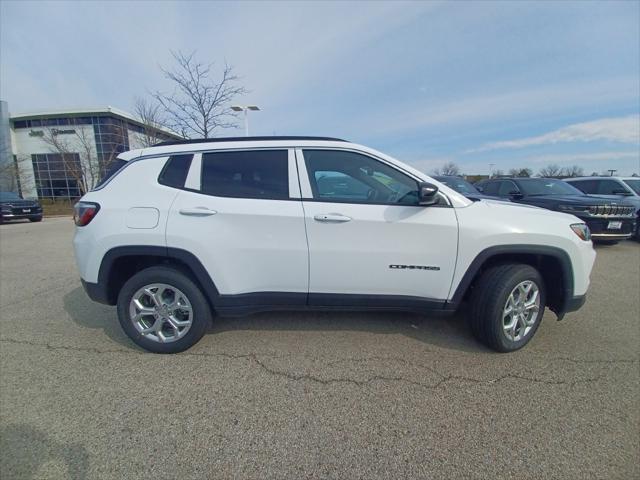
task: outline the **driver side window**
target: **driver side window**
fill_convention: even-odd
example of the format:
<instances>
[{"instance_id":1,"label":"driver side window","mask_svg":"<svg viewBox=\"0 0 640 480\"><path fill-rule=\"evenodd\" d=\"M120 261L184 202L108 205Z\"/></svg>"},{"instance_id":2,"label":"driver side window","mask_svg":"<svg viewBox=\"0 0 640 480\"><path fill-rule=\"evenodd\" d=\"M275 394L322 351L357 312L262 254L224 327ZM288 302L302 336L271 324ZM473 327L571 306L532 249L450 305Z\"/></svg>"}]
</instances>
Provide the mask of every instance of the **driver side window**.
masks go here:
<instances>
[{"instance_id":1,"label":"driver side window","mask_svg":"<svg viewBox=\"0 0 640 480\"><path fill-rule=\"evenodd\" d=\"M314 199L329 202L399 205L418 205L418 187L417 182L406 175L383 163L368 156L352 152L333 150L319 150L303 149L304 158Z\"/></svg>"}]
</instances>

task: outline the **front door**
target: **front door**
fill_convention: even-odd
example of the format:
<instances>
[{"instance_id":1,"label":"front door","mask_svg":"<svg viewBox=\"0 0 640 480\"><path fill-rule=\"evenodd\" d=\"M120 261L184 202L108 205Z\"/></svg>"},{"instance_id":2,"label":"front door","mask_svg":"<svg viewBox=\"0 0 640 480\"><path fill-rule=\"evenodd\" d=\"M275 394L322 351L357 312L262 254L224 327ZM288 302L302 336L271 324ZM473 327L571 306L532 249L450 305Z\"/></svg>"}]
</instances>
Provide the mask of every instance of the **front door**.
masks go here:
<instances>
[{"instance_id":1,"label":"front door","mask_svg":"<svg viewBox=\"0 0 640 480\"><path fill-rule=\"evenodd\" d=\"M410 301L407 297L439 301L447 300L456 261L458 228L455 210L444 202L437 206L424 207L418 205L418 181L381 160L354 151L322 149L298 149L296 153L309 247L309 304L314 305L362 305L390 304L389 300Z\"/></svg>"}]
</instances>

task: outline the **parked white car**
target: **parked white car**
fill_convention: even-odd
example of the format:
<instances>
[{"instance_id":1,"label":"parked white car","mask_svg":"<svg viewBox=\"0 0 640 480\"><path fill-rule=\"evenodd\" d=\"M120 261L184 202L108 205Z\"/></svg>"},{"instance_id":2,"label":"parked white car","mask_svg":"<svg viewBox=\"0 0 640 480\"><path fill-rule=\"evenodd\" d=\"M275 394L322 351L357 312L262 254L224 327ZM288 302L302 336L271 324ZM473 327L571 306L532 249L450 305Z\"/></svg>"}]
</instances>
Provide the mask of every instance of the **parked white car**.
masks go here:
<instances>
[{"instance_id":1,"label":"parked white car","mask_svg":"<svg viewBox=\"0 0 640 480\"><path fill-rule=\"evenodd\" d=\"M401 310L433 313L452 313L468 302L470 325L476 336L489 347L502 352L520 349L534 336L547 306L560 318L583 305L595 256L587 226L573 215L490 200L472 201L411 167L377 151L339 139L312 137L250 137L176 142L123 153L118 157L122 167L97 189L85 195L76 206L75 254L83 285L93 300L116 306L122 328L135 343L150 351L168 353L186 350L201 338L214 315L241 315L259 311L284 309Z\"/></svg>"}]
</instances>

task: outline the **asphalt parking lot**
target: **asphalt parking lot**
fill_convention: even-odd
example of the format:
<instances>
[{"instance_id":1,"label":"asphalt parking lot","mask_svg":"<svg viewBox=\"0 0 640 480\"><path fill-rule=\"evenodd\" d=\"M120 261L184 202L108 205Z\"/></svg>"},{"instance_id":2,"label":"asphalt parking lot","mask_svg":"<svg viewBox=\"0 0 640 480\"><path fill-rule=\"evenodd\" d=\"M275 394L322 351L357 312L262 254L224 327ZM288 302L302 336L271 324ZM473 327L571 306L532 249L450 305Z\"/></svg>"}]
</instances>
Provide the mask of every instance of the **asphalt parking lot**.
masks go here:
<instances>
[{"instance_id":1,"label":"asphalt parking lot","mask_svg":"<svg viewBox=\"0 0 640 480\"><path fill-rule=\"evenodd\" d=\"M114 308L91 303L82 290L74 264L71 243L73 225L69 218L52 218L40 224L21 223L0 226L0 478L34 478L233 478L244 479L285 478L590 478L627 479L640 477L640 244L632 242L600 248L586 307L558 322L550 311L529 347L512 354L495 354L475 342L462 318L439 319L407 314L269 313L238 319L221 319L192 350L172 357L143 353L120 331Z\"/></svg>"}]
</instances>

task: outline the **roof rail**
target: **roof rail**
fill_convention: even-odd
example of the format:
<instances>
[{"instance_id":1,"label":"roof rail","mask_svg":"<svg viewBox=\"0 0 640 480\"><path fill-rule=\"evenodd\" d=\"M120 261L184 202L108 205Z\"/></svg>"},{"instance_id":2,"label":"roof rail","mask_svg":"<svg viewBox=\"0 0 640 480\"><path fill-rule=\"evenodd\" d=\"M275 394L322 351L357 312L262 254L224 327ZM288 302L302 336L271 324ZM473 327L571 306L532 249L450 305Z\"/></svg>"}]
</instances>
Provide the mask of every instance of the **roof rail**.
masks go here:
<instances>
[{"instance_id":1,"label":"roof rail","mask_svg":"<svg viewBox=\"0 0 640 480\"><path fill-rule=\"evenodd\" d=\"M332 141L347 142L347 140L337 138L329 137L301 136L244 136L242 137L222 137L202 139L193 139L174 141L166 141L155 144L154 146L165 146L186 144L203 143L231 142L250 141L268 141L291 140L304 140L327 141Z\"/></svg>"}]
</instances>

